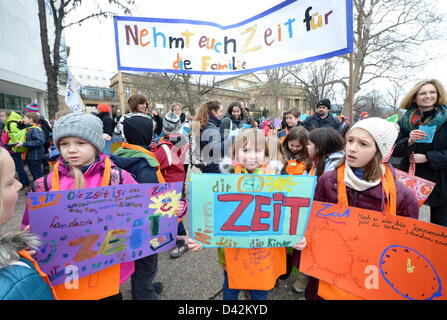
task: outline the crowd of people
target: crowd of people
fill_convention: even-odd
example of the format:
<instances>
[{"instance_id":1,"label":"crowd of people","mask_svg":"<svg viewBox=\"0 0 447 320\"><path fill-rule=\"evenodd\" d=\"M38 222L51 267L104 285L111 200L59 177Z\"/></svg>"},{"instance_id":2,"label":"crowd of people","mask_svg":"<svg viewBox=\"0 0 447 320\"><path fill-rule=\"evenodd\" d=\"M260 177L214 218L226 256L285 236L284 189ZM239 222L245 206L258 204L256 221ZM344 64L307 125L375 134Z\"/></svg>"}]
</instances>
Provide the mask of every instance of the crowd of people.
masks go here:
<instances>
[{"instance_id":1,"label":"crowd of people","mask_svg":"<svg viewBox=\"0 0 447 320\"><path fill-rule=\"evenodd\" d=\"M402 99L401 106L406 112L397 124L380 118L362 115L362 119L352 124L338 121L330 114L331 102L323 98L315 108L315 113L301 122L299 109L285 111L281 128L272 128L270 124L255 120L243 101L235 101L225 108L219 101L209 101L201 104L193 118L187 116L180 103L174 103L162 118L155 110L150 111L147 99L138 93L128 99L129 112L121 117L116 124L110 115L110 106L104 104L98 105L97 114L58 112L52 128L39 112L38 105L28 105L24 117L13 111L1 112L2 130L0 153L0 226L5 224L13 215L19 192L68 190L120 184L185 182L190 167L194 166L204 173L300 175L312 175L318 177L314 200L335 203L342 201L341 193L346 194L347 205L417 219L419 215L418 203L414 194L396 178L393 166L387 162L390 156L401 158L401 169L407 170L410 162L415 163L417 176L435 182L436 186L426 203L430 208L432 223L447 227L446 179L447 175L447 98L445 89L438 80L418 82ZM154 300L163 289L163 284L154 281L158 268L158 255L154 254L131 262L114 265L80 279L78 290L69 290L64 285L52 286L32 257L41 240L30 233L27 208L22 219L22 231L4 230L0 231L0 299L122 299L118 286L130 278L132 298L136 300ZM183 222L188 203L183 189L182 206L177 209L178 223L176 248L170 252L171 258L179 258L189 250L195 252L204 249L199 243L190 238ZM293 286L295 291L305 293L306 299L336 299L342 297L335 294L329 295L319 290L320 280L300 273ZM240 290L230 288L228 279L239 277L235 268L227 265L225 257L232 254L233 248L219 248L218 260L223 270L223 299L238 299ZM299 270L301 252L307 245L305 237L289 248L264 248L279 258L274 263L289 261ZM123 139L122 145L109 156L103 152L106 141L117 136ZM254 300L268 299L269 288L245 288ZM436 126L432 142L417 143L428 136L419 126ZM26 162L34 180L31 184L24 168Z\"/></svg>"}]
</instances>

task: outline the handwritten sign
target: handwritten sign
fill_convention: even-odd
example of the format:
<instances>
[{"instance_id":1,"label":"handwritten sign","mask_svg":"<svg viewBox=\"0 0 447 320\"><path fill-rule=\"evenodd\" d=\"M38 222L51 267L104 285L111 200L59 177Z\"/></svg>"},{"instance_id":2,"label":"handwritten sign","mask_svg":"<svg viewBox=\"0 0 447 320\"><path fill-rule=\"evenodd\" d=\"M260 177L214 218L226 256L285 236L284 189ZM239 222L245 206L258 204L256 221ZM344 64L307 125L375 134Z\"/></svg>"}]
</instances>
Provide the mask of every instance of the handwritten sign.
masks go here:
<instances>
[{"instance_id":1,"label":"handwritten sign","mask_svg":"<svg viewBox=\"0 0 447 320\"><path fill-rule=\"evenodd\" d=\"M110 139L111 140L106 140L105 143L105 145L102 151L103 152L108 155L110 155L118 149L119 149L124 141L122 137L120 136L115 136Z\"/></svg>"},{"instance_id":2,"label":"handwritten sign","mask_svg":"<svg viewBox=\"0 0 447 320\"><path fill-rule=\"evenodd\" d=\"M308 245L302 252L300 271L325 281L351 293L366 299L392 300L397 299L420 300L447 299L444 287L447 276L447 228L405 217L384 215L383 213L353 207L341 208L337 205L314 201L306 236Z\"/></svg>"},{"instance_id":3,"label":"handwritten sign","mask_svg":"<svg viewBox=\"0 0 447 320\"><path fill-rule=\"evenodd\" d=\"M311 208L316 177L310 176L293 176L222 174L191 174L191 233L195 240L199 242L205 247L251 248L276 247L289 247L301 240L304 234Z\"/></svg>"},{"instance_id":4,"label":"handwritten sign","mask_svg":"<svg viewBox=\"0 0 447 320\"><path fill-rule=\"evenodd\" d=\"M241 22L225 26L214 22L177 19L147 18L115 16L114 22L118 70L223 75L240 74L328 58L352 52L353 47L352 8L352 0L287 0L272 8Z\"/></svg>"},{"instance_id":5,"label":"handwritten sign","mask_svg":"<svg viewBox=\"0 0 447 320\"><path fill-rule=\"evenodd\" d=\"M44 242L34 257L54 285L64 283L66 266L76 266L80 278L91 274L115 264L131 261L175 247L178 219L174 211L180 204L182 183L167 183L165 184L150 184L122 185L74 190L70 191L28 193L27 204L29 209L31 230Z\"/></svg>"}]
</instances>

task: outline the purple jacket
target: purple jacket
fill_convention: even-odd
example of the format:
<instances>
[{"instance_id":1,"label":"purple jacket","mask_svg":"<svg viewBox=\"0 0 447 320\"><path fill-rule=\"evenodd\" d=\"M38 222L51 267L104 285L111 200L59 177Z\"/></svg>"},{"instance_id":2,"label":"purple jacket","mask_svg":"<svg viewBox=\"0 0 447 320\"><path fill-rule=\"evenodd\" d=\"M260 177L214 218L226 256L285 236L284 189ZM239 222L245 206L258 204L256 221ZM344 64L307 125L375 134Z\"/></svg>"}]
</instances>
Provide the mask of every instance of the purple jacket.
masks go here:
<instances>
[{"instance_id":1,"label":"purple jacket","mask_svg":"<svg viewBox=\"0 0 447 320\"><path fill-rule=\"evenodd\" d=\"M349 205L353 207L357 207L370 210L380 211L384 211L385 205L385 197L381 183L376 186L361 192L346 187ZM338 185L337 170L333 170L323 174L318 180L315 191L314 200L323 202L338 203ZM405 186L400 182L395 180L396 185L397 207L397 215L418 219L419 215L419 208L417 200L413 193ZM311 277L305 290L305 294L306 300L322 300L317 294L319 283L318 279ZM393 176L395 177L394 169L390 166ZM295 257L299 265L300 256Z\"/></svg>"},{"instance_id":2,"label":"purple jacket","mask_svg":"<svg viewBox=\"0 0 447 320\"><path fill-rule=\"evenodd\" d=\"M350 206L371 210L380 211L384 211L385 205L385 197L381 182L379 185L361 192L360 191L356 191L347 187L348 202ZM315 191L314 200L323 202L336 203L338 202L338 194L337 190L338 186L337 171L333 170L325 173L319 178ZM411 190L398 181L396 181L397 211L397 215L418 219L419 215L419 208L417 200ZM395 177L394 168L390 167L394 177Z\"/></svg>"}]
</instances>

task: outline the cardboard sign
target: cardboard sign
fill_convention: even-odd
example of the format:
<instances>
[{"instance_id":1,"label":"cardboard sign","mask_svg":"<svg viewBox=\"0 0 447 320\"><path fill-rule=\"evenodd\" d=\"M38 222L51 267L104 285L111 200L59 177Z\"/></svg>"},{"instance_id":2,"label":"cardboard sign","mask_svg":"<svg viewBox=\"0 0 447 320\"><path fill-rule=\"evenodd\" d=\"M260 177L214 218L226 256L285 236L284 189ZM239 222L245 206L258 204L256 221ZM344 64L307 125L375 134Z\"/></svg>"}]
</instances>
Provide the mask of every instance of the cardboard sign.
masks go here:
<instances>
[{"instance_id":1,"label":"cardboard sign","mask_svg":"<svg viewBox=\"0 0 447 320\"><path fill-rule=\"evenodd\" d=\"M349 53L353 51L352 0L287 0L272 8L248 19L231 25L224 26L215 22L178 19L164 19L160 17L147 18L118 16L114 17L115 40L118 70L219 75L241 74L328 58Z\"/></svg>"},{"instance_id":2,"label":"cardboard sign","mask_svg":"<svg viewBox=\"0 0 447 320\"><path fill-rule=\"evenodd\" d=\"M314 201L306 235L308 245L302 252L300 271L329 283L358 296L368 299L397 299L420 300L446 299L447 295L444 288L447 277L447 228L409 218L397 216L386 216L380 212L351 207L342 208L338 205Z\"/></svg>"},{"instance_id":3,"label":"cardboard sign","mask_svg":"<svg viewBox=\"0 0 447 320\"><path fill-rule=\"evenodd\" d=\"M174 211L180 204L183 183L167 183L165 184L149 184L121 185L65 191L59 191L28 193L27 203L29 212L31 231L40 237L43 243L34 257L53 285L64 283L66 266L75 267L80 278L94 273L109 266L138 259L173 248L176 241L178 219Z\"/></svg>"},{"instance_id":4,"label":"cardboard sign","mask_svg":"<svg viewBox=\"0 0 447 320\"><path fill-rule=\"evenodd\" d=\"M247 174L191 174L191 219L190 224L192 237L206 247L254 248L273 247L291 247L303 238L312 203L316 177L312 176L284 176Z\"/></svg>"}]
</instances>

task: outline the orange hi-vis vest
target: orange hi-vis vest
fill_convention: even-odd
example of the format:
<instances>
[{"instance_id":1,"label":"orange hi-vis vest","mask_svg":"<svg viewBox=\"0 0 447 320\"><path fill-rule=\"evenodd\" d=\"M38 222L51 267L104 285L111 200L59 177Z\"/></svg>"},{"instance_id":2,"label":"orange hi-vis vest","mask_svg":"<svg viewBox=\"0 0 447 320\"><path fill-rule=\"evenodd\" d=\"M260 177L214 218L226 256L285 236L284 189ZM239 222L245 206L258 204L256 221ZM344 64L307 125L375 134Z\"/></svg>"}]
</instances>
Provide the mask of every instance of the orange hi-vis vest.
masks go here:
<instances>
[{"instance_id":1,"label":"orange hi-vis vest","mask_svg":"<svg viewBox=\"0 0 447 320\"><path fill-rule=\"evenodd\" d=\"M123 142L122 145L123 148L130 149L143 152L144 153L152 157L152 158L157 159L157 158L153 153L146 149L140 146ZM156 173L159 183L166 183L166 182L161 172L160 167L161 166L157 166L157 170Z\"/></svg>"},{"instance_id":2,"label":"orange hi-vis vest","mask_svg":"<svg viewBox=\"0 0 447 320\"><path fill-rule=\"evenodd\" d=\"M65 284L58 285L54 288L58 298L62 300L95 300L104 298L115 295L119 293L120 273L120 264L117 264L101 270L93 274L78 279L78 289L67 289ZM110 181L111 171L111 166L110 157L105 157L105 166L101 186L108 186ZM59 173L58 169L59 161L54 166L51 180L52 184L51 191L60 191Z\"/></svg>"},{"instance_id":3,"label":"orange hi-vis vest","mask_svg":"<svg viewBox=\"0 0 447 320\"><path fill-rule=\"evenodd\" d=\"M389 167L385 165L385 173L381 179L382 186L384 190L386 200L385 209L385 214L390 215L396 215L397 209L397 204L395 180ZM326 300L365 300L361 297L357 296L321 280L319 282L318 295ZM349 206L346 188L344 181L345 164L337 168L338 190L338 201L341 206Z\"/></svg>"},{"instance_id":4,"label":"orange hi-vis vest","mask_svg":"<svg viewBox=\"0 0 447 320\"><path fill-rule=\"evenodd\" d=\"M305 172L306 168L306 164L305 161L291 160L289 160L285 170L289 175L301 175Z\"/></svg>"}]
</instances>

